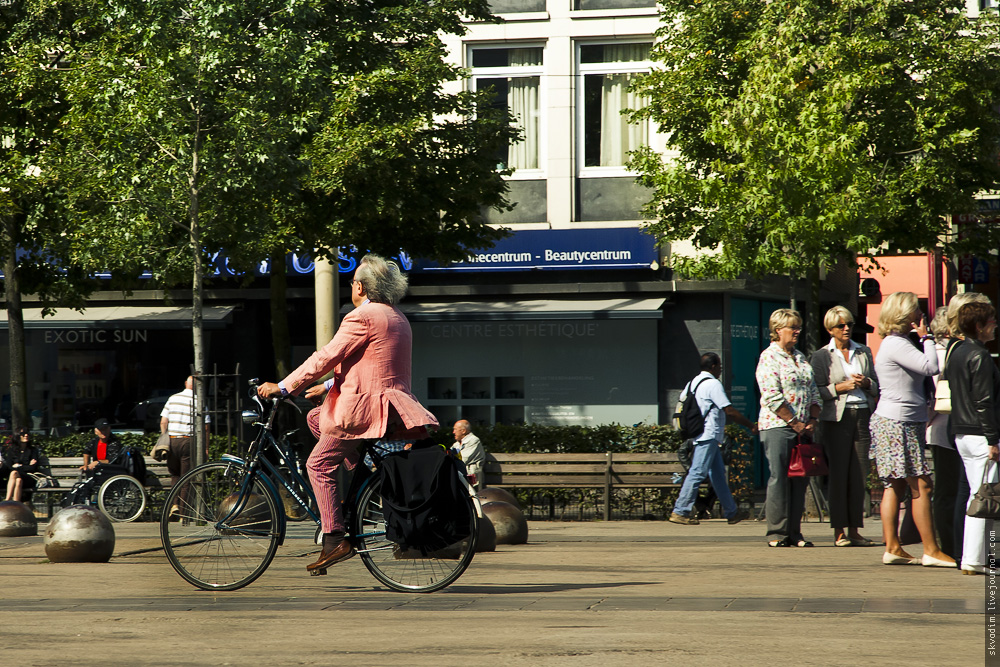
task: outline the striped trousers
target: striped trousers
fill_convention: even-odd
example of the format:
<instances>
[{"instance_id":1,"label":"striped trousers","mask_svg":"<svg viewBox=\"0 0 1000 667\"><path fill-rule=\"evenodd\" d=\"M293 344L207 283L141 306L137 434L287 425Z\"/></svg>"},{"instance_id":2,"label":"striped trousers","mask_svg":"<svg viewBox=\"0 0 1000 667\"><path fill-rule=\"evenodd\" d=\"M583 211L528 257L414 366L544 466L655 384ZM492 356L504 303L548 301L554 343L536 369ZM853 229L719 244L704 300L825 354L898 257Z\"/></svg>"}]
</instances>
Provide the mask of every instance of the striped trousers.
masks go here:
<instances>
[{"instance_id":1,"label":"striped trousers","mask_svg":"<svg viewBox=\"0 0 1000 667\"><path fill-rule=\"evenodd\" d=\"M359 455L360 440L345 440L320 433L319 424L320 406L309 411L307 418L307 424L318 441L308 459L306 465L308 475L316 498L323 533L346 533L342 509L337 484L337 471L342 463L351 471L357 463Z\"/></svg>"}]
</instances>

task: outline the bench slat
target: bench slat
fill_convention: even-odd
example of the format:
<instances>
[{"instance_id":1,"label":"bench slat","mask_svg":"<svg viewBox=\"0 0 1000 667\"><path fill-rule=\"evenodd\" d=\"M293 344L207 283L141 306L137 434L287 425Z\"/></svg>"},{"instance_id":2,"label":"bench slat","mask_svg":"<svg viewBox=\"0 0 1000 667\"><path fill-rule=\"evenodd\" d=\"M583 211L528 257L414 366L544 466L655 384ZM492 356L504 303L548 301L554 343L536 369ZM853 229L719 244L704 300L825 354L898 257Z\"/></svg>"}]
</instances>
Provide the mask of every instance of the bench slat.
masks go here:
<instances>
[{"instance_id":1,"label":"bench slat","mask_svg":"<svg viewBox=\"0 0 1000 667\"><path fill-rule=\"evenodd\" d=\"M565 462L569 461L576 462L605 462L607 457L605 453L540 453L536 454L526 453L499 453L490 455L499 462Z\"/></svg>"},{"instance_id":2,"label":"bench slat","mask_svg":"<svg viewBox=\"0 0 1000 667\"><path fill-rule=\"evenodd\" d=\"M602 474L607 470L606 465L561 464L550 464L541 463L537 464L505 464L501 466L496 464L487 464L484 469L488 472L497 472L529 474L556 474L579 473Z\"/></svg>"}]
</instances>

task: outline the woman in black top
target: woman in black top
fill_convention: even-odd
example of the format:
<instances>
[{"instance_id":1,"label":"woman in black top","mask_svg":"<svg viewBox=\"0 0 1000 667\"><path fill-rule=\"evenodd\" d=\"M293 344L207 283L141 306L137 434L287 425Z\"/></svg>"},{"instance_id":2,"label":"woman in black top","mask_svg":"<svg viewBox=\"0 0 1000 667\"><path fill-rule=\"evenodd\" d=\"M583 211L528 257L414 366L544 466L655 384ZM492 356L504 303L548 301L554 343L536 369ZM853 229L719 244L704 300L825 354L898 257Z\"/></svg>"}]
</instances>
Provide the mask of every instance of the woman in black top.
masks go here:
<instances>
[{"instance_id":1,"label":"woman in black top","mask_svg":"<svg viewBox=\"0 0 1000 667\"><path fill-rule=\"evenodd\" d=\"M949 422L949 431L955 435L956 448L961 456L970 486L975 490L984 481L997 481L996 466L990 466L990 461L997 461L1000 455L1000 374L985 344L996 338L996 312L992 305L981 303L967 303L959 309L958 324L966 340L949 351L945 371L951 390L952 411ZM961 568L964 574L985 574L987 561L986 520L967 516L965 520Z\"/></svg>"},{"instance_id":2,"label":"woman in black top","mask_svg":"<svg viewBox=\"0 0 1000 667\"><path fill-rule=\"evenodd\" d=\"M6 501L15 501L20 502L25 489L33 489L36 483L33 477L28 474L37 471L39 456L37 448L31 444L30 433L26 428L20 428L4 447L2 454L2 465L0 465L0 477L7 477L7 484Z\"/></svg>"}]
</instances>

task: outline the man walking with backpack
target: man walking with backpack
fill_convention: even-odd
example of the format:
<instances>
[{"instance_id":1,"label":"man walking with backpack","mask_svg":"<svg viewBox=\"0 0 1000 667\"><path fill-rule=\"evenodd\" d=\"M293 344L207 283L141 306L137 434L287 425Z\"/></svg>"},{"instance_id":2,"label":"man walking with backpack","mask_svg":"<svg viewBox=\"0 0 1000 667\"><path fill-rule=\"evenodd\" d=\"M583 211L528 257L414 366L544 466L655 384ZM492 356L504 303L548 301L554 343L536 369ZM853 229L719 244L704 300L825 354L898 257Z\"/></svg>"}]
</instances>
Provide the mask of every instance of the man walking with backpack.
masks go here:
<instances>
[{"instance_id":1,"label":"man walking with backpack","mask_svg":"<svg viewBox=\"0 0 1000 667\"><path fill-rule=\"evenodd\" d=\"M707 478L718 496L725 516L730 524L737 524L749 515L738 509L729 489L726 471L719 445L725 440L724 429L728 417L734 422L750 429L753 434L757 434L757 426L732 406L719 379L722 371L721 359L718 354L710 352L702 355L700 362L701 373L689 382L682 395L687 404L679 416L685 436L691 438L694 442L691 466L682 486L669 521L684 525L697 525L700 521L691 515L700 484ZM683 414L692 412L695 402L703 422L700 433L690 431L698 429L689 422L697 422L697 415L693 416ZM693 396L694 402L687 401L686 396Z\"/></svg>"}]
</instances>

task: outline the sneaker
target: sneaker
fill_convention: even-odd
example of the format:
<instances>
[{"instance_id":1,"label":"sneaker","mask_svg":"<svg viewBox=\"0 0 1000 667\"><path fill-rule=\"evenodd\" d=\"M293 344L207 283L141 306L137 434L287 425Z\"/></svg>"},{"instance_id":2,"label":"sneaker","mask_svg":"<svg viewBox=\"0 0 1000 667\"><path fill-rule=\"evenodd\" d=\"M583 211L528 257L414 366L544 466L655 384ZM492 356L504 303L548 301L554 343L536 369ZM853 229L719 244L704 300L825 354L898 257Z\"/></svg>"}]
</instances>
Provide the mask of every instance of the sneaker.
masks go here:
<instances>
[{"instance_id":1,"label":"sneaker","mask_svg":"<svg viewBox=\"0 0 1000 667\"><path fill-rule=\"evenodd\" d=\"M737 510L737 512L731 517L727 519L728 523L731 525L735 525L748 518L749 518L749 513L745 510Z\"/></svg>"},{"instance_id":2,"label":"sneaker","mask_svg":"<svg viewBox=\"0 0 1000 667\"><path fill-rule=\"evenodd\" d=\"M681 515L676 513L672 513L668 520L671 522L684 525L697 525L700 523L698 519L692 517Z\"/></svg>"}]
</instances>

